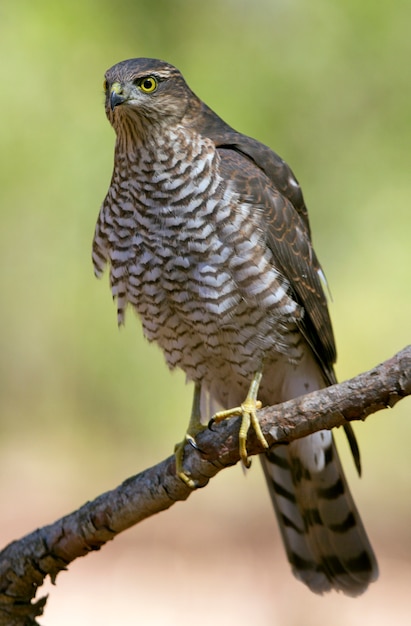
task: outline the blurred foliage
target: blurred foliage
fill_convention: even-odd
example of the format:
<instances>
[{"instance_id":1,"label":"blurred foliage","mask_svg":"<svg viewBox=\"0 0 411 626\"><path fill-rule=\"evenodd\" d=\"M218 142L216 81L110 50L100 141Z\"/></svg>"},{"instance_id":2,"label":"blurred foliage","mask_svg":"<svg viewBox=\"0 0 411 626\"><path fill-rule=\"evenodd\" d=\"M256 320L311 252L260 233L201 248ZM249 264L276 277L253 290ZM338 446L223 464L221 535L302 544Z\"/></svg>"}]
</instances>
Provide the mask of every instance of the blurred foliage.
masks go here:
<instances>
[{"instance_id":1,"label":"blurred foliage","mask_svg":"<svg viewBox=\"0 0 411 626\"><path fill-rule=\"evenodd\" d=\"M107 470L126 456L132 472L169 454L186 426L192 390L185 388L183 374L169 374L157 348L144 342L139 324L130 310L126 327L119 332L106 278L99 282L93 277L90 249L97 212L110 182L115 137L104 116L102 82L106 68L125 58L150 55L177 64L196 93L237 129L270 145L288 161L302 184L309 208L316 247L325 269L333 296L331 307L337 337L340 377L349 377L390 356L410 341L411 284L410 209L411 82L409 77L411 4L406 0L373 2L352 0L132 0L78 0L57 3L46 0L3 0L0 7L1 99L0 134L0 285L3 303L0 309L0 429L3 447L17 450L30 461L24 469L29 474L33 455L68 460L75 466L107 464ZM385 416L371 420L360 430L370 455L377 459L387 438L398 451L397 427L410 435L410 426L397 418L387 437ZM394 416L405 416L411 405L403 405Z\"/></svg>"}]
</instances>

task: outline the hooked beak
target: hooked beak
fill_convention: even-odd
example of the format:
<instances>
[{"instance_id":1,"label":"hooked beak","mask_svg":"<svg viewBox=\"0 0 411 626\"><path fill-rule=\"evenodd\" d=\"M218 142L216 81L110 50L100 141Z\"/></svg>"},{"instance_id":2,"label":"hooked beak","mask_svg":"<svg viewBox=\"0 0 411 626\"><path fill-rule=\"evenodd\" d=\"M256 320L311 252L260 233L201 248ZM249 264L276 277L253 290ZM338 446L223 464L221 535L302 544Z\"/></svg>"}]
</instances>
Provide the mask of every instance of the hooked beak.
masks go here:
<instances>
[{"instance_id":1,"label":"hooked beak","mask_svg":"<svg viewBox=\"0 0 411 626\"><path fill-rule=\"evenodd\" d=\"M127 98L124 94L122 84L115 82L111 87L109 101L110 99L110 107L113 112L115 107L125 102Z\"/></svg>"}]
</instances>

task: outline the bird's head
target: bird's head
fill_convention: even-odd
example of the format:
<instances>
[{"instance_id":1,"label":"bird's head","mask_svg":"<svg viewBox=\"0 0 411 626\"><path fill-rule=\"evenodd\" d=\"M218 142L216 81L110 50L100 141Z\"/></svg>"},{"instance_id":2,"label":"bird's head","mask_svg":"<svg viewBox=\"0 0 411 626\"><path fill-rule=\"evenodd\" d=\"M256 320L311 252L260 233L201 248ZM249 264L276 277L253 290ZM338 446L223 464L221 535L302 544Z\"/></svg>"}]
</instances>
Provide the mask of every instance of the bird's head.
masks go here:
<instances>
[{"instance_id":1,"label":"bird's head","mask_svg":"<svg viewBox=\"0 0 411 626\"><path fill-rule=\"evenodd\" d=\"M195 107L198 100L190 90L180 72L173 66L160 60L143 58L137 58L120 62L112 67L106 72L104 84L105 94L105 106L107 117L119 135L127 126L129 133L132 128L139 135L150 127L157 127L164 124L168 127L180 122L187 113L189 108Z\"/></svg>"}]
</instances>

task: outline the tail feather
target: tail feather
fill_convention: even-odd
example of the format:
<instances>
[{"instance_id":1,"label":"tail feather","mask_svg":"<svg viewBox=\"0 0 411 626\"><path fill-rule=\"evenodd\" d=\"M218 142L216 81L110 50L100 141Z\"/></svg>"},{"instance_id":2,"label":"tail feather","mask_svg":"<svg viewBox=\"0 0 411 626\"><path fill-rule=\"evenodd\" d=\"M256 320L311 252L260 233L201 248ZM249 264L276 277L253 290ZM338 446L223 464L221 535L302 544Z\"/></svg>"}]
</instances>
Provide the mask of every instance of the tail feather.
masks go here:
<instances>
[{"instance_id":1,"label":"tail feather","mask_svg":"<svg viewBox=\"0 0 411 626\"><path fill-rule=\"evenodd\" d=\"M375 557L346 481L332 436L329 431L322 431L285 446L277 446L261 457L264 471L281 531L287 554L295 576L316 593L323 593L332 589L339 590L350 596L360 595L379 574Z\"/></svg>"},{"instance_id":2,"label":"tail feather","mask_svg":"<svg viewBox=\"0 0 411 626\"><path fill-rule=\"evenodd\" d=\"M260 456L288 558L295 576L314 592L320 594L335 589L351 596L359 596L378 575L378 569L375 557L347 484L333 439L331 431L321 431L289 444L276 446L264 455ZM217 401L214 394L209 392L203 387L201 391L201 413L205 422L214 413L224 407ZM353 435L351 445L356 463L359 469L359 456ZM236 398L228 398L228 405L235 404ZM294 388L288 396L292 397L297 392Z\"/></svg>"}]
</instances>

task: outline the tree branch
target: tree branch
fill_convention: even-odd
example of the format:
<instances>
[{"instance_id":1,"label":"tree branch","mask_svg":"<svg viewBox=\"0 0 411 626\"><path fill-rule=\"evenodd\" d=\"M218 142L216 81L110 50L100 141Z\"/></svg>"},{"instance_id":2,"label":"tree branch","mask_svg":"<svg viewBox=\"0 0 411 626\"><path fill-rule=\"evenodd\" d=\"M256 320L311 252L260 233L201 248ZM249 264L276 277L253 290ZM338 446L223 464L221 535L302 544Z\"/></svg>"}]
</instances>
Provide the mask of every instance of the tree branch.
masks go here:
<instances>
[{"instance_id":1,"label":"tree branch","mask_svg":"<svg viewBox=\"0 0 411 626\"><path fill-rule=\"evenodd\" d=\"M10 544L0 554L0 626L36 626L36 617L42 614L46 598L33 602L37 590L48 574L54 583L59 571L66 569L68 564L77 558L99 548L121 532L148 517L171 507L175 502L187 499L192 491L176 476L174 455L127 480L114 490L105 493L69 515ZM401 399L411 394L411 345L392 358L371 370L345 382L260 411L259 416L263 433L270 445L288 442L322 429L330 429L354 420L363 420L369 415L384 408L392 407ZM238 443L239 419L222 422L214 431L205 430L197 438L199 450L187 445L185 452L185 468L200 486L205 486L211 478L222 469L239 462ZM259 454L264 450L251 432L247 444L249 455Z\"/></svg>"}]
</instances>

